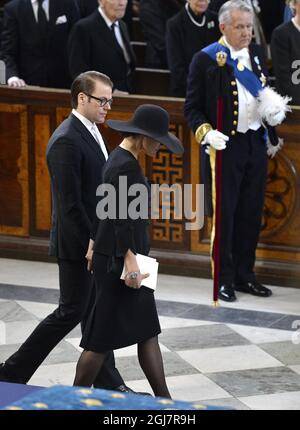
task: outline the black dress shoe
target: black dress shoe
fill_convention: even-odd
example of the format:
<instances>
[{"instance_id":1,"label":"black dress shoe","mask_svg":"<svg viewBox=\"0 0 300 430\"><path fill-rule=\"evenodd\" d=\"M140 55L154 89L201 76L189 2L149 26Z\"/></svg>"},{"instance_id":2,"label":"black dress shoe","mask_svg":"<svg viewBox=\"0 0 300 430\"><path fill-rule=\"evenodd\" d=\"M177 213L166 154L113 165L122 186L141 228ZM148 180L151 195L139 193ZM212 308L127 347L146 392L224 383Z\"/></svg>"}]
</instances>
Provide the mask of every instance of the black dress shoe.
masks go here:
<instances>
[{"instance_id":1,"label":"black dress shoe","mask_svg":"<svg viewBox=\"0 0 300 430\"><path fill-rule=\"evenodd\" d=\"M4 367L5 363L0 363L0 382L14 382L12 381L11 381L9 377L5 374L5 369Z\"/></svg>"},{"instance_id":2,"label":"black dress shoe","mask_svg":"<svg viewBox=\"0 0 300 430\"><path fill-rule=\"evenodd\" d=\"M235 289L238 291L251 294L255 296L264 297L268 297L272 295L272 291L259 283L256 281L252 281L254 282L249 282L242 284L237 284Z\"/></svg>"},{"instance_id":3,"label":"black dress shoe","mask_svg":"<svg viewBox=\"0 0 300 430\"><path fill-rule=\"evenodd\" d=\"M23 379L19 377L15 377L7 374L7 369L5 369L5 363L0 363L0 382L4 382L20 384L26 384L26 381Z\"/></svg>"},{"instance_id":4,"label":"black dress shoe","mask_svg":"<svg viewBox=\"0 0 300 430\"><path fill-rule=\"evenodd\" d=\"M138 395L151 396L151 394L150 393L142 392L136 392L127 386L123 384L113 389L113 391L118 391L120 392L133 394Z\"/></svg>"},{"instance_id":5,"label":"black dress shoe","mask_svg":"<svg viewBox=\"0 0 300 430\"><path fill-rule=\"evenodd\" d=\"M219 299L224 301L231 302L236 301L236 298L233 286L233 284L223 284L219 289L219 293L218 295Z\"/></svg>"}]
</instances>

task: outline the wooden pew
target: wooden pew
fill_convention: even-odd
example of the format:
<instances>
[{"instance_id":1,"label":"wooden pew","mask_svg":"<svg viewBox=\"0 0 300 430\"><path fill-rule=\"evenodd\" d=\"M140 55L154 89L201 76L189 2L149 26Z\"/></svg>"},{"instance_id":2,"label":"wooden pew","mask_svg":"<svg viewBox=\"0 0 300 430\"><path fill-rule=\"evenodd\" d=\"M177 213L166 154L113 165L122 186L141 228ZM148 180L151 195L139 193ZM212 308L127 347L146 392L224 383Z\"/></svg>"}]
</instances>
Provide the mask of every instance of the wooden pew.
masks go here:
<instances>
[{"instance_id":1,"label":"wooden pew","mask_svg":"<svg viewBox=\"0 0 300 430\"><path fill-rule=\"evenodd\" d=\"M166 97L169 95L170 79L170 74L169 70L158 69L140 68L136 68L134 79L135 91L136 94L141 94L155 96L161 96Z\"/></svg>"}]
</instances>

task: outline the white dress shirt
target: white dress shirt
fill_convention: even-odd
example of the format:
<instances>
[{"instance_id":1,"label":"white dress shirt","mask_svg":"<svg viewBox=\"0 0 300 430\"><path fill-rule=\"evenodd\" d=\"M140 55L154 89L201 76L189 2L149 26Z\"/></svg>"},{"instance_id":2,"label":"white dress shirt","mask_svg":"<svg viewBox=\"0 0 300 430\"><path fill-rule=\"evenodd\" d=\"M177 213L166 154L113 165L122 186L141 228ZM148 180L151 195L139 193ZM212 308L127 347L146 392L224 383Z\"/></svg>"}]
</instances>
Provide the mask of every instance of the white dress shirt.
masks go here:
<instances>
[{"instance_id":1,"label":"white dress shirt","mask_svg":"<svg viewBox=\"0 0 300 430\"><path fill-rule=\"evenodd\" d=\"M125 59L128 65L130 62L130 58L128 53L125 47L122 37L120 29L119 22L118 21L112 22L106 15L100 5L98 9L98 10L108 27L109 27L110 31L114 31L115 35L120 46L123 52ZM114 24L114 30L111 29L112 24Z\"/></svg>"},{"instance_id":2,"label":"white dress shirt","mask_svg":"<svg viewBox=\"0 0 300 430\"><path fill-rule=\"evenodd\" d=\"M91 122L87 118L82 115L75 109L72 109L72 114L78 118L88 130L99 145L106 160L107 160L108 156L108 153L101 134L96 124Z\"/></svg>"},{"instance_id":3,"label":"white dress shirt","mask_svg":"<svg viewBox=\"0 0 300 430\"><path fill-rule=\"evenodd\" d=\"M298 23L297 23L295 18L295 17L291 19L293 20L291 20L294 25L298 31L300 31L300 27Z\"/></svg>"},{"instance_id":4,"label":"white dress shirt","mask_svg":"<svg viewBox=\"0 0 300 430\"><path fill-rule=\"evenodd\" d=\"M239 106L238 113L238 122L237 131L241 133L246 133L249 129L254 130L258 130L262 124L257 109L257 101L255 97L237 80L238 100ZM229 48L232 59L238 59L238 62L241 63L250 70L252 71L252 68L249 51L246 47L238 51L236 50L227 42L224 36L225 45Z\"/></svg>"},{"instance_id":5,"label":"white dress shirt","mask_svg":"<svg viewBox=\"0 0 300 430\"><path fill-rule=\"evenodd\" d=\"M33 9L34 15L37 23L38 21L38 1L36 0L31 0L31 2ZM49 0L44 0L42 6L44 10L48 21L49 21Z\"/></svg>"}]
</instances>

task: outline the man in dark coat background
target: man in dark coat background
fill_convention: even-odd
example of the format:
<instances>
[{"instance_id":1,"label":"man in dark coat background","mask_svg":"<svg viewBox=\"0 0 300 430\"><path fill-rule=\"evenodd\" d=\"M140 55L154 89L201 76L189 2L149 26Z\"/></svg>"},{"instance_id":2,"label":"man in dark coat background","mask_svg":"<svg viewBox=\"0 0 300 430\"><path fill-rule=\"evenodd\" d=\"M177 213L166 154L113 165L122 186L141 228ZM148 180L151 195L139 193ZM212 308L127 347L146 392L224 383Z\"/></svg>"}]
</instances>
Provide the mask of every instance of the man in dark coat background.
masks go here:
<instances>
[{"instance_id":1,"label":"man in dark coat background","mask_svg":"<svg viewBox=\"0 0 300 430\"><path fill-rule=\"evenodd\" d=\"M130 40L126 25L121 19L124 15L127 4L127 0L99 0L99 8L94 11L91 15L78 21L71 32L69 42L69 67L72 78L85 71L90 70L95 70L107 74L113 82L115 89L126 92L133 92L133 74L135 66L135 56L130 44Z\"/></svg>"},{"instance_id":2,"label":"man in dark coat background","mask_svg":"<svg viewBox=\"0 0 300 430\"><path fill-rule=\"evenodd\" d=\"M26 85L36 85L44 87L70 88L71 80L68 70L67 53L67 45L69 34L73 25L79 18L78 8L74 0L12 0L4 6L3 27L1 38L1 57L6 65L6 77L9 85L19 87Z\"/></svg>"}]
</instances>

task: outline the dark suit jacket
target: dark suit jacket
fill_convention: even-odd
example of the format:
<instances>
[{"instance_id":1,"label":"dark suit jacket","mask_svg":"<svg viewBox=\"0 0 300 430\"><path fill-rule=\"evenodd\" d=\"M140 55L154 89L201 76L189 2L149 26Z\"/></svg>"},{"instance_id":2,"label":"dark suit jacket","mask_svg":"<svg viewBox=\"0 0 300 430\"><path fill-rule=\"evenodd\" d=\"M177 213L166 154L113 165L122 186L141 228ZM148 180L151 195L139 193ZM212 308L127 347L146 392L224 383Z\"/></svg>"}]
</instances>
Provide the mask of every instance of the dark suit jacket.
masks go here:
<instances>
[{"instance_id":1,"label":"dark suit jacket","mask_svg":"<svg viewBox=\"0 0 300 430\"><path fill-rule=\"evenodd\" d=\"M286 4L286 0L259 0L259 5L261 10L260 17L265 36L266 36L266 41L268 44L270 43L273 30L283 22L285 8Z\"/></svg>"},{"instance_id":2,"label":"dark suit jacket","mask_svg":"<svg viewBox=\"0 0 300 430\"><path fill-rule=\"evenodd\" d=\"M102 182L102 168L105 162L105 158L99 145L78 118L71 114L56 130L51 137L47 147L47 160L51 181L53 207L52 208L52 224L50 238L50 255L63 259L76 260L83 260L87 250L91 229L95 215L97 201L96 196L96 189Z\"/></svg>"},{"instance_id":3,"label":"dark suit jacket","mask_svg":"<svg viewBox=\"0 0 300 430\"><path fill-rule=\"evenodd\" d=\"M140 20L147 44L145 62L147 67L160 68L168 68L167 64L166 45L165 37L167 20L176 14L184 4L186 0L140 0Z\"/></svg>"},{"instance_id":4,"label":"dark suit jacket","mask_svg":"<svg viewBox=\"0 0 300 430\"><path fill-rule=\"evenodd\" d=\"M95 70L103 73L109 76L113 82L115 88L120 90L132 92L132 75L135 65L135 56L130 44L130 40L125 22L119 21L120 28L125 46L130 57L131 61L129 69L124 56L123 51L113 36L112 32L108 27L97 9L89 16L77 22L74 27L70 35L69 44L69 64L71 76L74 78L80 73L90 70Z\"/></svg>"},{"instance_id":5,"label":"dark suit jacket","mask_svg":"<svg viewBox=\"0 0 300 430\"><path fill-rule=\"evenodd\" d=\"M273 66L273 71L276 78L276 89L283 95L287 95L292 97L292 104L296 105L300 105L300 84L293 83L292 78L293 73L295 73L295 78L299 79L299 72L296 72L296 69L292 67L294 61L300 60L300 32L291 21L276 28L273 33L271 45L271 49ZM296 68L299 69L299 63Z\"/></svg>"},{"instance_id":6,"label":"dark suit jacket","mask_svg":"<svg viewBox=\"0 0 300 430\"><path fill-rule=\"evenodd\" d=\"M199 27L192 23L184 8L167 22L167 28L166 37L168 62L171 73L171 96L185 97L187 76L190 63L194 54L206 46L218 40L221 35L218 24L218 18L216 14L210 11L205 11L206 23L203 27Z\"/></svg>"},{"instance_id":7,"label":"dark suit jacket","mask_svg":"<svg viewBox=\"0 0 300 430\"><path fill-rule=\"evenodd\" d=\"M99 6L98 0L75 0L78 4L81 18L83 18L89 15L95 11ZM130 32L130 28L132 23L132 0L128 0L128 1L125 14L123 18L123 21L125 21Z\"/></svg>"},{"instance_id":8,"label":"dark suit jacket","mask_svg":"<svg viewBox=\"0 0 300 430\"><path fill-rule=\"evenodd\" d=\"M27 84L51 87L64 88L69 88L71 81L68 71L67 54L67 43L70 30L73 25L79 18L79 12L77 7L73 0L49 0L49 30L45 42L40 36L38 25L35 18L31 2L30 0L13 0L5 5L4 10L2 41L1 47L3 60L5 61L7 69L7 79L14 76L24 79ZM67 23L56 24L57 18L65 15L67 19Z\"/></svg>"}]
</instances>

